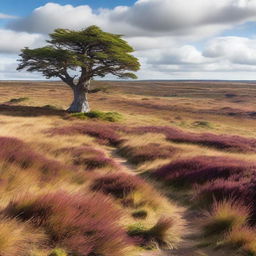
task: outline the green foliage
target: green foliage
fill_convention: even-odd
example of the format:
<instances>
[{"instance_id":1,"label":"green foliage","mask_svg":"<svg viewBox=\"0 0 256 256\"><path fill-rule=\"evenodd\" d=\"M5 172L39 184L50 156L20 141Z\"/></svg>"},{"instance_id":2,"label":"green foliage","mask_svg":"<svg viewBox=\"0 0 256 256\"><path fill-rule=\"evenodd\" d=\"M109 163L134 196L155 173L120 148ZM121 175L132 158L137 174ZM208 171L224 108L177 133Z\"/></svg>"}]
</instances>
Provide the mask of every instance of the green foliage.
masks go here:
<instances>
[{"instance_id":1,"label":"green foliage","mask_svg":"<svg viewBox=\"0 0 256 256\"><path fill-rule=\"evenodd\" d=\"M64 29L56 29L50 36L49 45L41 48L33 49L26 48L22 50L20 62L18 69L26 69L31 72L36 71L41 72L46 78L58 77L68 84L74 84L74 79L76 76L72 77L67 72L71 70L76 71L76 67L81 67L82 71L79 76L78 83L87 81L96 76L104 77L108 74L111 74L120 78L136 78L136 74L126 71L135 71L139 70L140 66L138 59L131 54L134 50L126 41L122 39L120 35L104 32L98 26L91 26L87 28L79 31Z\"/></svg>"},{"instance_id":2,"label":"green foliage","mask_svg":"<svg viewBox=\"0 0 256 256\"><path fill-rule=\"evenodd\" d=\"M162 248L172 248L175 238L174 240L173 234L170 234L170 228L172 227L173 223L172 219L168 218L160 218L156 224L152 227L150 229L146 229L141 223L137 223L128 227L128 235L132 237L142 238L141 239L142 243L141 245L145 247L149 248L151 248L147 246L154 245L158 244L157 245Z\"/></svg>"},{"instance_id":3,"label":"green foliage","mask_svg":"<svg viewBox=\"0 0 256 256\"><path fill-rule=\"evenodd\" d=\"M20 98L14 98L9 101L11 103L18 103L23 102L29 100L29 98L27 97L22 97Z\"/></svg>"},{"instance_id":4,"label":"green foliage","mask_svg":"<svg viewBox=\"0 0 256 256\"><path fill-rule=\"evenodd\" d=\"M194 127L205 128L212 128L211 124L207 121L195 121L193 124Z\"/></svg>"},{"instance_id":5,"label":"green foliage","mask_svg":"<svg viewBox=\"0 0 256 256\"><path fill-rule=\"evenodd\" d=\"M53 250L52 251L49 255L50 256L67 256L67 254L64 250L57 248Z\"/></svg>"},{"instance_id":6,"label":"green foliage","mask_svg":"<svg viewBox=\"0 0 256 256\"><path fill-rule=\"evenodd\" d=\"M128 229L128 235L132 237L141 236L145 236L145 235L147 231L147 230L142 223L136 223L134 224L129 226Z\"/></svg>"},{"instance_id":7,"label":"green foliage","mask_svg":"<svg viewBox=\"0 0 256 256\"><path fill-rule=\"evenodd\" d=\"M95 111L91 111L87 113L75 113L70 115L73 117L75 117L81 119L85 119L89 118L93 119L97 119L105 121L113 122L117 122L121 120L122 120L122 115L120 113L116 112L104 112L96 110Z\"/></svg>"}]
</instances>

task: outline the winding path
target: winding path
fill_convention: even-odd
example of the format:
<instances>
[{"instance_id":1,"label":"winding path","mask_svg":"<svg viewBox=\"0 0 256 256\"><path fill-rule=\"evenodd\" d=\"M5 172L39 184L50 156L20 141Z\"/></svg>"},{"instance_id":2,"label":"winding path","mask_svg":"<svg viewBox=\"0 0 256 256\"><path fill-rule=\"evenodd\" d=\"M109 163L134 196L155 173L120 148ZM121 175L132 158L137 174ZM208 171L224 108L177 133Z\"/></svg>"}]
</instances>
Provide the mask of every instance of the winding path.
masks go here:
<instances>
[{"instance_id":1,"label":"winding path","mask_svg":"<svg viewBox=\"0 0 256 256\"><path fill-rule=\"evenodd\" d=\"M186 221L185 233L183 236L183 241L179 245L177 249L163 251L155 252L146 252L139 256L221 256L234 255L231 253L227 254L227 251L207 249L201 249L198 247L199 241L200 243L199 236L200 232L198 226L199 226L198 219L198 214L194 211L188 208L190 207L185 207L185 210L183 212L183 217ZM136 167L128 162L126 159L118 155L115 148L108 148L106 153L110 157L118 164L122 167L122 170L131 174L136 175L138 174Z\"/></svg>"}]
</instances>

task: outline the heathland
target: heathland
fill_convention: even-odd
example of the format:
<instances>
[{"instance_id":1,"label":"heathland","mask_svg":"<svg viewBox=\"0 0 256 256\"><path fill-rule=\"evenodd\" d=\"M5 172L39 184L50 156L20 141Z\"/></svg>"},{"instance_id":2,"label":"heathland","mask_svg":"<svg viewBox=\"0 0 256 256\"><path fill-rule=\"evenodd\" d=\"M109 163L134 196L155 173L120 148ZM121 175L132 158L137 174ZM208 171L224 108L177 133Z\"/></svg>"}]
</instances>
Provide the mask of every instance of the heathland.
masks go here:
<instances>
[{"instance_id":1,"label":"heathland","mask_svg":"<svg viewBox=\"0 0 256 256\"><path fill-rule=\"evenodd\" d=\"M89 96L92 111L87 114L69 114L65 111L72 100L72 91L61 82L0 82L0 251L0 256L105 256L168 255L185 256L256 255L256 109L256 84L252 82L176 81L155 81L121 82L103 81L93 82Z\"/></svg>"}]
</instances>

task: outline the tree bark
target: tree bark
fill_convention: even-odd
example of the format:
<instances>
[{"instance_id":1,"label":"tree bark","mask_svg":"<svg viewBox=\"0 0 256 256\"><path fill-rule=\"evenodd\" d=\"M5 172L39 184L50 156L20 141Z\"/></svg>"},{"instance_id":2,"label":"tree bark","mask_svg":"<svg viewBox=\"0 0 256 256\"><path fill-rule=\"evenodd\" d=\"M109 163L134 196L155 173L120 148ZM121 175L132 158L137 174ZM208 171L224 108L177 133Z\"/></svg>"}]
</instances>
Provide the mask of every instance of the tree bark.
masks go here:
<instances>
[{"instance_id":1,"label":"tree bark","mask_svg":"<svg viewBox=\"0 0 256 256\"><path fill-rule=\"evenodd\" d=\"M86 113L90 111L90 109L87 96L88 92L88 86L75 86L73 89L74 98L72 103L68 110L66 111L73 113L77 113L81 112L82 113Z\"/></svg>"}]
</instances>

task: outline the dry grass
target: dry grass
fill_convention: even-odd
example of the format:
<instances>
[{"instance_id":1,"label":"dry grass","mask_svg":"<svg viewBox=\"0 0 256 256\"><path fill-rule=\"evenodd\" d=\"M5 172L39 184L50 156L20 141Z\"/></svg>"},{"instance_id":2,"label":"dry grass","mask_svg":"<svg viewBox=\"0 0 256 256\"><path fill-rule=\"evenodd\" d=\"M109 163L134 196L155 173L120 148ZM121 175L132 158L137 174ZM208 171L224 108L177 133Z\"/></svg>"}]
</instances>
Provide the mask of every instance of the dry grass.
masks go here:
<instances>
[{"instance_id":1,"label":"dry grass","mask_svg":"<svg viewBox=\"0 0 256 256\"><path fill-rule=\"evenodd\" d=\"M137 255L140 250L139 245L151 249L176 246L184 231L183 211L170 201L147 180L137 177L133 174L158 173L161 181L172 183L178 182L188 189L188 201L202 204L209 210L207 232L209 233L213 227L224 227L219 236L214 236L216 241L254 255L256 251L255 232L254 223L256 204L251 204L252 216L248 213L248 209L238 205L238 202L224 201L235 195L237 199L240 191L250 191L250 202L254 199L253 179L256 142L255 85L236 83L156 82L93 82L93 88L100 87L108 88L89 95L92 108L107 112L119 112L123 117L117 124L96 120L77 120L64 112L72 98L70 89L57 82L19 82L0 82L1 101L0 106L0 208L7 213L8 217L0 217L0 226L2 225L5 248L0 246L2 256L29 255L31 249L35 255L46 256L64 256L73 251L87 255L92 252L96 255ZM83 221L78 218L83 215L76 207L84 196L86 202L90 201L92 215L99 215L99 219L86 217ZM91 222L98 231L101 218L105 230L100 230L94 241L84 240L82 234ZM108 200L107 207L110 212L114 209L121 213L120 218L112 219L105 212L97 201L101 202ZM95 190L100 194L97 200L89 200ZM23 205L27 194L31 197L28 208ZM173 184L164 187L172 197ZM119 161L116 153L126 159L129 163ZM125 233L133 230L131 237L127 240ZM37 234L34 241L31 237L32 230ZM66 232L73 235L68 239L64 239ZM12 230L15 235L11 237L6 230ZM9 100L27 98L14 102ZM214 208L211 204L216 201Z\"/></svg>"},{"instance_id":2,"label":"dry grass","mask_svg":"<svg viewBox=\"0 0 256 256\"><path fill-rule=\"evenodd\" d=\"M28 224L19 222L18 220L14 219L5 218L2 216L0 220L0 231L1 229L0 238L0 247L1 255L6 256L11 256L15 255L20 256L29 255L32 251L41 246L43 246L46 239L45 235L43 233L31 228Z\"/></svg>"}]
</instances>

